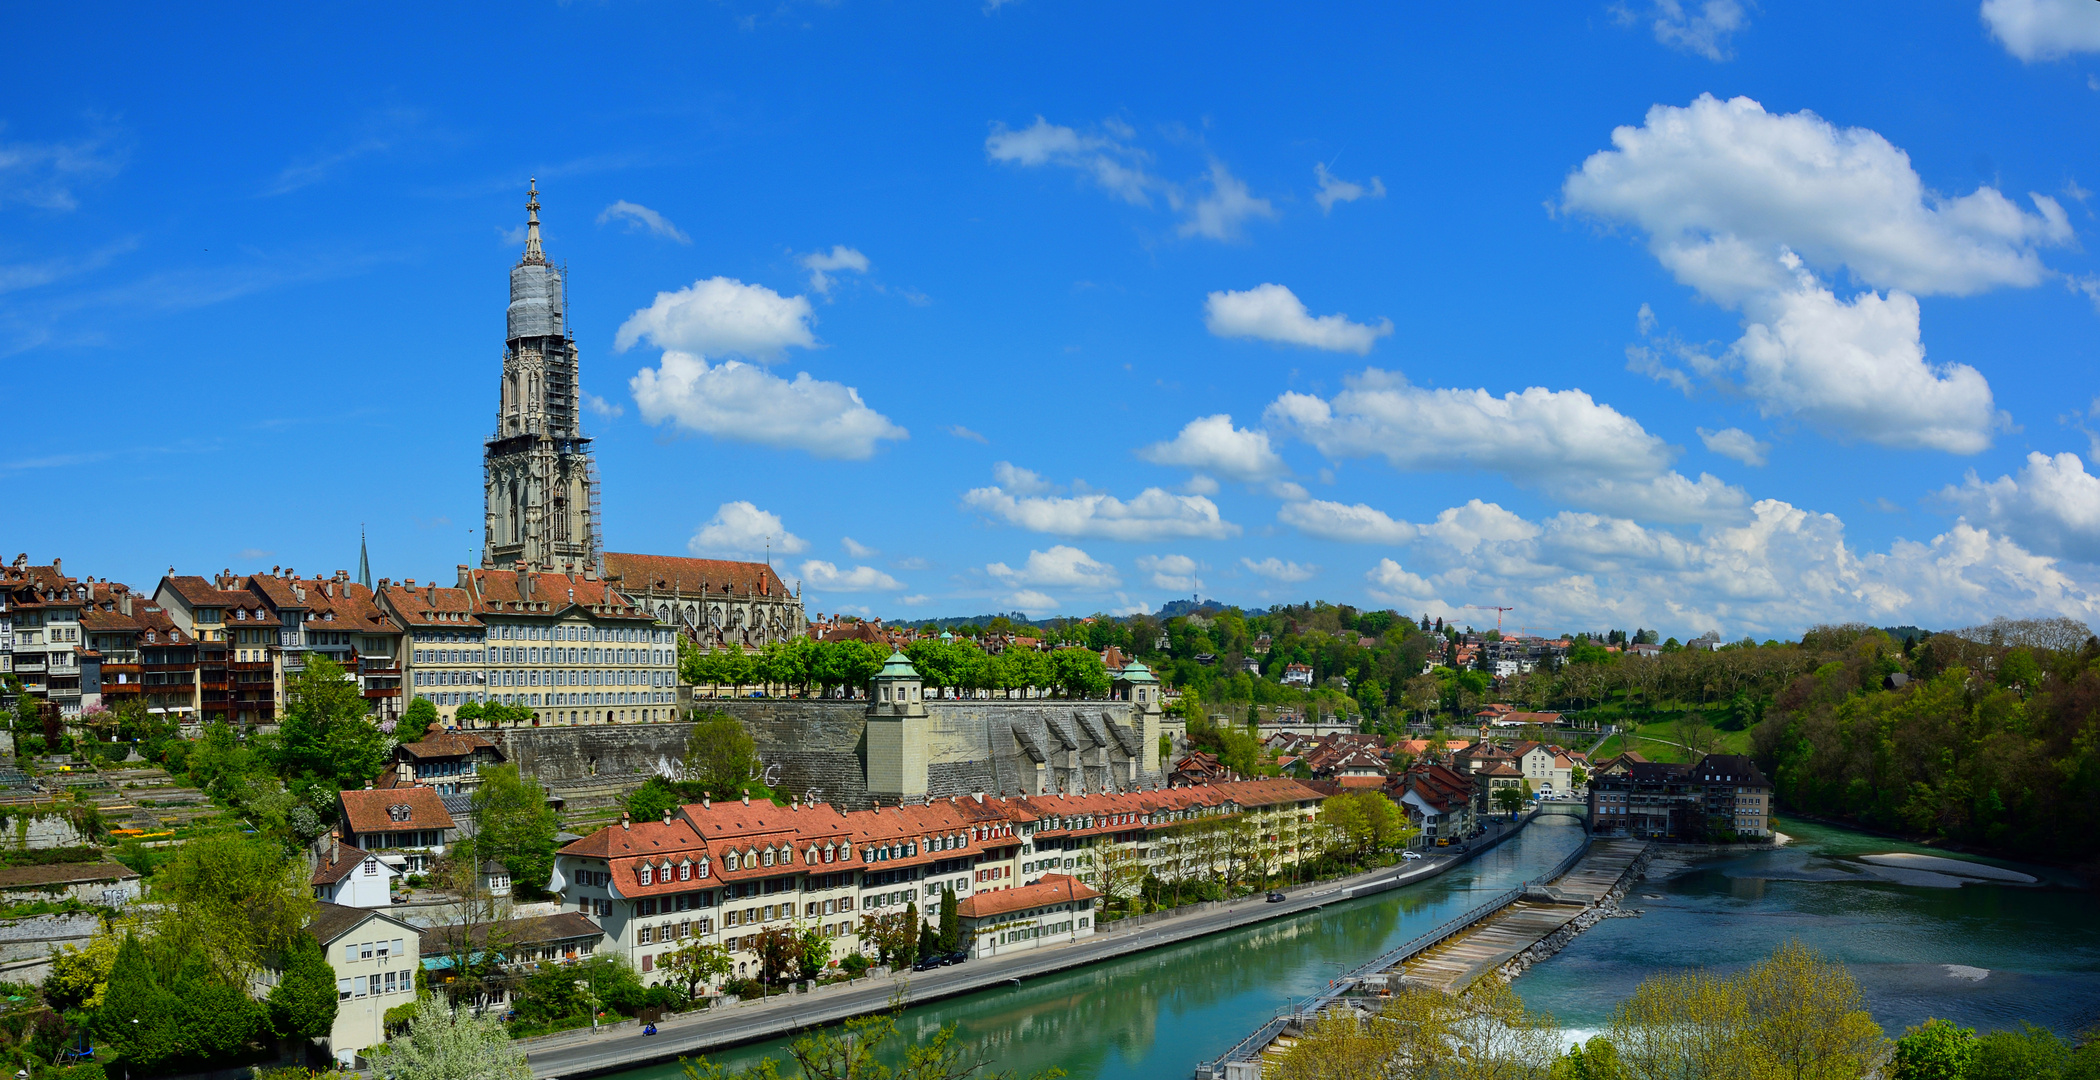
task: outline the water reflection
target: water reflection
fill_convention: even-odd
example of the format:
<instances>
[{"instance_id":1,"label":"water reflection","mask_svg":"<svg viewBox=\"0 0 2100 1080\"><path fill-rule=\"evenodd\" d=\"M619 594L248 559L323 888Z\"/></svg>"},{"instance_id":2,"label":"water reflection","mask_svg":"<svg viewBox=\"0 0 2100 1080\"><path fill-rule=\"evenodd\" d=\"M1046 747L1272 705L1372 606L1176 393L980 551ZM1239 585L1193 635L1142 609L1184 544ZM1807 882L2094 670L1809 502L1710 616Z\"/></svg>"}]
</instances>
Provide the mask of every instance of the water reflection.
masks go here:
<instances>
[{"instance_id":1,"label":"water reflection","mask_svg":"<svg viewBox=\"0 0 2100 1080\"><path fill-rule=\"evenodd\" d=\"M1056 975L907 1010L899 1029L910 1038L923 1040L945 1023L958 1024L958 1040L1000 1067L1025 1074L1055 1066L1077 1080L1141 1077L1147 1080L1188 1077L1198 1061L1219 1053L1273 1015L1278 1007L1308 995L1329 980L1497 892L1551 867L1580 841L1579 825L1571 819L1545 818L1474 862L1421 885ZM752 1065L763 1056L786 1059L784 1042L742 1048L710 1056L724 1065ZM663 1080L679 1073L674 1064L616 1074L620 1080Z\"/></svg>"}]
</instances>

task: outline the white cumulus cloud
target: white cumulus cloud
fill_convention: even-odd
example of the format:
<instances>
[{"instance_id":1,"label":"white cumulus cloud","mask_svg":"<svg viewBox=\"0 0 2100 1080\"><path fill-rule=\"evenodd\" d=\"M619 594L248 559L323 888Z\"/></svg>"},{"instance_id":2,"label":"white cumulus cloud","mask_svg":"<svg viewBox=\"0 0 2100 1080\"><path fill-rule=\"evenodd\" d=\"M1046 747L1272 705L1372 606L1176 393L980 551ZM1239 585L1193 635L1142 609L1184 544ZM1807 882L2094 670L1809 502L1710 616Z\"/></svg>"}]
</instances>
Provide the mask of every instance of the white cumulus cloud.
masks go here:
<instances>
[{"instance_id":1,"label":"white cumulus cloud","mask_svg":"<svg viewBox=\"0 0 2100 1080\"><path fill-rule=\"evenodd\" d=\"M1761 441L1741 429L1733 427L1711 432L1701 426L1697 432L1705 446L1710 451L1754 467L1761 467L1767 464L1770 444Z\"/></svg>"},{"instance_id":2,"label":"white cumulus cloud","mask_svg":"<svg viewBox=\"0 0 2100 1080\"><path fill-rule=\"evenodd\" d=\"M1269 436L1263 431L1234 428L1230 414L1219 414L1190 421L1174 439L1146 446L1136 451L1139 458L1155 464L1183 467L1220 476L1238 482L1253 483L1273 479L1286 474L1289 470L1270 444Z\"/></svg>"},{"instance_id":3,"label":"white cumulus cloud","mask_svg":"<svg viewBox=\"0 0 2100 1080\"><path fill-rule=\"evenodd\" d=\"M800 373L790 382L760 367L731 360L711 365L701 356L667 350L656 368L643 368L629 382L642 418L651 424L670 423L679 428L729 440L804 451L825 459L863 459L872 456L881 441L906 439L908 432L866 405L855 388Z\"/></svg>"},{"instance_id":4,"label":"white cumulus cloud","mask_svg":"<svg viewBox=\"0 0 2100 1080\"><path fill-rule=\"evenodd\" d=\"M1269 429L1303 439L1331 458L1379 456L1398 469L1413 471L1489 471L1572 504L1672 523L1739 519L1748 500L1742 491L1704 473L1696 482L1668 469L1676 451L1631 418L1577 390L1554 391L1535 387L1497 397L1482 389L1425 389L1412 386L1402 375L1373 368L1346 379L1345 389L1329 398L1287 391L1268 407L1263 417Z\"/></svg>"},{"instance_id":5,"label":"white cumulus cloud","mask_svg":"<svg viewBox=\"0 0 2100 1080\"><path fill-rule=\"evenodd\" d=\"M1032 616L1038 616L1054 613L1059 607L1058 600L1038 590L1022 590L1009 596L1005 602L1008 607Z\"/></svg>"},{"instance_id":6,"label":"white cumulus cloud","mask_svg":"<svg viewBox=\"0 0 2100 1080\"><path fill-rule=\"evenodd\" d=\"M1593 153L1563 184L1563 208L1609 221L1631 223L1648 235L1649 249L1679 280L1726 304L1750 294L1794 287L1795 277L1781 262L1782 248L1797 252L1812 268L1848 268L1871 286L1924 294L1966 295L1995 287L2034 285L2047 274L2036 249L2072 239L2067 215L2052 197L2030 193L2031 213L1989 185L1955 198L1928 191L1904 152L1870 129L1838 127L1812 113L1772 114L1746 96L1723 101L1704 94L1686 107L1653 105L1641 126L1618 126L1610 136L1614 149Z\"/></svg>"},{"instance_id":7,"label":"white cumulus cloud","mask_svg":"<svg viewBox=\"0 0 2100 1080\"><path fill-rule=\"evenodd\" d=\"M659 348L708 355L734 354L763 361L779 358L789 346L812 348L817 345L810 326L814 313L806 296L785 297L764 286L717 276L673 292L659 292L650 307L634 312L616 332L615 348L623 352L645 338Z\"/></svg>"},{"instance_id":8,"label":"white cumulus cloud","mask_svg":"<svg viewBox=\"0 0 2100 1080\"><path fill-rule=\"evenodd\" d=\"M1989 446L1994 431L2008 422L1994 406L1989 384L1975 368L1962 364L1928 364L1920 337L1918 301L1904 292L1862 293L1849 303L1805 280L1801 287L1751 303L1753 320L1731 354L1741 367L1742 384L1766 415L1796 415L1827 433L1895 447L1975 453Z\"/></svg>"},{"instance_id":9,"label":"white cumulus cloud","mask_svg":"<svg viewBox=\"0 0 2100 1080\"><path fill-rule=\"evenodd\" d=\"M877 569L863 565L843 570L831 562L812 559L804 562L801 567L801 576L806 587L814 590L835 592L886 591L898 590L904 587L900 581Z\"/></svg>"},{"instance_id":10,"label":"white cumulus cloud","mask_svg":"<svg viewBox=\"0 0 2100 1080\"><path fill-rule=\"evenodd\" d=\"M1379 338L1391 334L1393 327L1389 319L1382 319L1375 325L1352 322L1343 314L1312 317L1303 302L1287 287L1269 282L1244 291L1218 291L1207 294L1204 319L1209 332L1218 337L1255 339L1340 352L1367 354Z\"/></svg>"},{"instance_id":11,"label":"white cumulus cloud","mask_svg":"<svg viewBox=\"0 0 2100 1080\"><path fill-rule=\"evenodd\" d=\"M859 542L850 537L841 537L841 545L851 557L858 559L865 559L880 554L879 550Z\"/></svg>"},{"instance_id":12,"label":"white cumulus cloud","mask_svg":"<svg viewBox=\"0 0 2100 1080\"><path fill-rule=\"evenodd\" d=\"M1314 198L1324 214L1330 214L1333 204L1351 202L1364 198L1384 198L1386 191L1381 179L1375 175L1370 179L1369 186L1345 180L1331 174L1325 163L1316 163L1316 178L1319 186Z\"/></svg>"},{"instance_id":13,"label":"white cumulus cloud","mask_svg":"<svg viewBox=\"0 0 2100 1080\"><path fill-rule=\"evenodd\" d=\"M1050 482L1034 471L1016 466L1006 460L994 464L993 475L998 484L1013 494L1026 496L1050 493L1057 490L1057 485Z\"/></svg>"},{"instance_id":14,"label":"white cumulus cloud","mask_svg":"<svg viewBox=\"0 0 2100 1080\"><path fill-rule=\"evenodd\" d=\"M1102 590L1115 588L1122 583L1113 566L1095 559L1079 548L1057 544L1047 551L1031 550L1023 565L1017 569L1002 562L986 565L986 574L1011 587L1057 587Z\"/></svg>"},{"instance_id":15,"label":"white cumulus cloud","mask_svg":"<svg viewBox=\"0 0 2100 1080\"><path fill-rule=\"evenodd\" d=\"M797 554L807 549L807 542L787 531L779 515L758 508L752 502L740 500L721 504L712 518L698 528L687 544L688 550L695 555L741 557L756 556L769 551L781 554Z\"/></svg>"},{"instance_id":16,"label":"white cumulus cloud","mask_svg":"<svg viewBox=\"0 0 2100 1080\"><path fill-rule=\"evenodd\" d=\"M662 214L650 208L621 199L610 205L597 216L596 223L602 226L612 221L625 221L630 231L639 230L682 244L690 244L690 239Z\"/></svg>"},{"instance_id":17,"label":"white cumulus cloud","mask_svg":"<svg viewBox=\"0 0 2100 1080\"><path fill-rule=\"evenodd\" d=\"M1308 535L1324 539L1364 543L1397 544L1413 540L1417 534L1416 526L1396 520L1384 512L1365 504L1351 504L1322 500L1285 503L1279 510L1278 519Z\"/></svg>"},{"instance_id":18,"label":"white cumulus cloud","mask_svg":"<svg viewBox=\"0 0 2100 1080\"><path fill-rule=\"evenodd\" d=\"M1140 556L1133 561L1138 570L1149 575L1149 581L1154 587L1177 592L1194 592L1202 588L1202 582L1198 575L1202 567L1196 559L1187 555L1166 554Z\"/></svg>"},{"instance_id":19,"label":"white cumulus cloud","mask_svg":"<svg viewBox=\"0 0 2100 1080\"><path fill-rule=\"evenodd\" d=\"M2088 0L1984 0L1979 12L1990 32L2012 55L2026 62L2058 59L2080 52L2100 52L2100 5Z\"/></svg>"},{"instance_id":20,"label":"white cumulus cloud","mask_svg":"<svg viewBox=\"0 0 2100 1080\"><path fill-rule=\"evenodd\" d=\"M2079 455L2067 452L2052 456L2032 451L2017 476L2002 476L1986 484L1971 470L1962 486L1943 489L1941 496L2025 547L2039 553L2100 564L2100 477L2088 472Z\"/></svg>"},{"instance_id":21,"label":"white cumulus cloud","mask_svg":"<svg viewBox=\"0 0 2100 1080\"><path fill-rule=\"evenodd\" d=\"M1436 599L1435 590L1426 579L1404 569L1401 564L1390 558L1383 558L1365 576L1372 596L1383 602L1396 605L1405 610L1448 607Z\"/></svg>"},{"instance_id":22,"label":"white cumulus cloud","mask_svg":"<svg viewBox=\"0 0 2100 1080\"><path fill-rule=\"evenodd\" d=\"M1240 562L1249 571L1261 577L1283 583L1294 583L1308 580L1317 574L1319 568L1313 565L1296 563L1272 556L1259 561L1244 556Z\"/></svg>"},{"instance_id":23,"label":"white cumulus cloud","mask_svg":"<svg viewBox=\"0 0 2100 1080\"><path fill-rule=\"evenodd\" d=\"M812 291L827 297L834 280L833 275L843 271L864 274L870 269L870 260L858 250L835 244L830 252L815 252L801 256L800 265L809 271L809 284Z\"/></svg>"},{"instance_id":24,"label":"white cumulus cloud","mask_svg":"<svg viewBox=\"0 0 2100 1080\"><path fill-rule=\"evenodd\" d=\"M1729 37L1747 25L1747 15L1740 0L1706 0L1690 3L1679 0L1650 0L1645 9L1637 11L1625 3L1615 5L1611 10L1622 26L1647 21L1656 40L1664 46L1717 61L1730 59Z\"/></svg>"},{"instance_id":25,"label":"white cumulus cloud","mask_svg":"<svg viewBox=\"0 0 2100 1080\"><path fill-rule=\"evenodd\" d=\"M1128 501L1101 492L1085 492L1066 497L1050 495L1021 495L997 485L966 491L963 503L991 517L1034 531L1057 536L1092 537L1142 542L1182 538L1224 539L1240 534L1240 526L1223 520L1215 503L1201 495L1176 495L1159 488L1148 488Z\"/></svg>"}]
</instances>

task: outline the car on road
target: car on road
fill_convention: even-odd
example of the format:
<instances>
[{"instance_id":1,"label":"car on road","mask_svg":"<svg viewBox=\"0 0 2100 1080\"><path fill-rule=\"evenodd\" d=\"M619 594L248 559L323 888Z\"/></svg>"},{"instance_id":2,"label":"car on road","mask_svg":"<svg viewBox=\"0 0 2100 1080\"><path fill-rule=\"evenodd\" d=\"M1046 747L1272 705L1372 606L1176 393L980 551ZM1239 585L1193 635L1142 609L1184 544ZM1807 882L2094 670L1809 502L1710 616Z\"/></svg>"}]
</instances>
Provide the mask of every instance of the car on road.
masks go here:
<instances>
[{"instance_id":1,"label":"car on road","mask_svg":"<svg viewBox=\"0 0 2100 1080\"><path fill-rule=\"evenodd\" d=\"M915 961L912 966L912 970L920 972L931 970L942 966L941 959L937 957L925 957Z\"/></svg>"},{"instance_id":2,"label":"car on road","mask_svg":"<svg viewBox=\"0 0 2100 1080\"><path fill-rule=\"evenodd\" d=\"M1287 900L1286 894L1280 891L1273 891L1267 894L1266 902L1271 903L1276 903L1283 902Z\"/></svg>"},{"instance_id":3,"label":"car on road","mask_svg":"<svg viewBox=\"0 0 2100 1080\"><path fill-rule=\"evenodd\" d=\"M968 958L968 952L959 950L942 955L938 958L941 966L953 966L965 962Z\"/></svg>"},{"instance_id":4,"label":"car on road","mask_svg":"<svg viewBox=\"0 0 2100 1080\"><path fill-rule=\"evenodd\" d=\"M1409 850L1402 853L1401 858L1407 861L1419 860L1423 858L1422 854L1418 852Z\"/></svg>"}]
</instances>

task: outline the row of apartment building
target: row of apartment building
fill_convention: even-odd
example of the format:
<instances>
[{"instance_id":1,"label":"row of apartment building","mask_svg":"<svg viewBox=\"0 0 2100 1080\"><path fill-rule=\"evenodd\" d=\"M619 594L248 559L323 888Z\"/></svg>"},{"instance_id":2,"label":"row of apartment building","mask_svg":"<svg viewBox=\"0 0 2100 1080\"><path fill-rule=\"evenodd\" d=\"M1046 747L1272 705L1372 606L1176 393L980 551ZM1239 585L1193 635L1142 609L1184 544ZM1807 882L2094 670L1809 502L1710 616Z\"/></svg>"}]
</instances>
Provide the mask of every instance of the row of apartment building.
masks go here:
<instances>
[{"instance_id":1,"label":"row of apartment building","mask_svg":"<svg viewBox=\"0 0 2100 1080\"><path fill-rule=\"evenodd\" d=\"M649 983L662 980L660 956L696 940L728 946L739 977L757 970L756 935L769 928L814 929L832 939L834 956L873 948L860 934L860 917L901 913L912 903L931 926L944 890L953 890L976 956L992 955L1091 934L1099 895L1134 889L1147 873L1165 879L1210 877L1233 865L1268 863L1272 872L1312 856L1318 840L1316 812L1325 794L1296 780L1262 779L1123 793L1019 797L975 796L845 812L826 804L700 803L680 807L660 821L621 821L559 850L551 885L565 908L591 917ZM1232 840L1206 824L1245 821Z\"/></svg>"},{"instance_id":2,"label":"row of apartment building","mask_svg":"<svg viewBox=\"0 0 2100 1080\"><path fill-rule=\"evenodd\" d=\"M395 718L414 696L430 698L448 724L463 704L495 702L528 708L537 723L585 723L670 719L677 704L677 631L668 611L654 612L599 575L460 568L454 586L384 579L369 587L341 573L305 579L293 571L205 577L167 574L149 595L112 581L67 577L60 562L33 567L22 557L0 571L0 674L19 678L26 692L55 706L69 721L135 698L151 712L184 723L271 723L282 712L286 685L318 654L349 671L379 719Z\"/></svg>"}]
</instances>

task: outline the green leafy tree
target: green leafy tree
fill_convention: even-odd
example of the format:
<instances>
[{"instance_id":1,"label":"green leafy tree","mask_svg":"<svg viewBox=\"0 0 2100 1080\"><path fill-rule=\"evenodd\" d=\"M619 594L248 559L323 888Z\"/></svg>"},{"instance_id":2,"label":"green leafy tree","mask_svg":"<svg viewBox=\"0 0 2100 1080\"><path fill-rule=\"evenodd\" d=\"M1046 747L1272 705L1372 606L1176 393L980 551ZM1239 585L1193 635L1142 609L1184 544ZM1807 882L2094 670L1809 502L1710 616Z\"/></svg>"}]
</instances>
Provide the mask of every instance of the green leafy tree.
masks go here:
<instances>
[{"instance_id":1,"label":"green leafy tree","mask_svg":"<svg viewBox=\"0 0 2100 1080\"><path fill-rule=\"evenodd\" d=\"M411 743L419 741L438 723L439 717L435 705L426 697L418 695L409 704L396 724L393 733L396 740L401 743Z\"/></svg>"},{"instance_id":2,"label":"green leafy tree","mask_svg":"<svg viewBox=\"0 0 2100 1080\"><path fill-rule=\"evenodd\" d=\"M216 831L188 840L155 879L156 892L166 907L157 925L157 936L182 953L204 962L219 980L231 985L244 985L269 956L287 952L312 916L314 903L304 862L287 856L263 837Z\"/></svg>"},{"instance_id":3,"label":"green leafy tree","mask_svg":"<svg viewBox=\"0 0 2100 1080\"><path fill-rule=\"evenodd\" d=\"M503 863L510 871L514 882L534 890L544 890L551 876L558 825L556 813L548 806L546 791L537 780L521 776L515 765L505 764L484 772L470 799L478 829L470 844L475 863L491 860Z\"/></svg>"},{"instance_id":4,"label":"green leafy tree","mask_svg":"<svg viewBox=\"0 0 2100 1080\"><path fill-rule=\"evenodd\" d=\"M321 947L313 937L303 933L297 936L286 954L284 972L277 985L271 988L266 1001L273 1030L282 1038L304 1039L324 1036L331 1030L338 1011L336 976Z\"/></svg>"},{"instance_id":5,"label":"green leafy tree","mask_svg":"<svg viewBox=\"0 0 2100 1080\"><path fill-rule=\"evenodd\" d=\"M940 952L951 953L961 948L961 930L957 897L953 888L944 886L940 906Z\"/></svg>"},{"instance_id":6,"label":"green leafy tree","mask_svg":"<svg viewBox=\"0 0 2100 1080\"><path fill-rule=\"evenodd\" d=\"M726 798L743 790L744 785L758 774L760 763L755 742L740 720L725 714L715 713L698 718L690 735L684 764L686 780L717 797Z\"/></svg>"},{"instance_id":7,"label":"green leafy tree","mask_svg":"<svg viewBox=\"0 0 2100 1080\"><path fill-rule=\"evenodd\" d=\"M735 969L727 948L720 944L704 943L695 939L682 946L657 958L657 966L672 973L673 978L683 987L687 999L698 997L701 986L717 982L730 974Z\"/></svg>"},{"instance_id":8,"label":"green leafy tree","mask_svg":"<svg viewBox=\"0 0 2100 1080\"><path fill-rule=\"evenodd\" d=\"M1912 1027L1897 1041L1889 1075L1892 1080L1969 1080L1976 1050L1975 1032L1944 1020L1928 1019L1924 1024Z\"/></svg>"},{"instance_id":9,"label":"green leafy tree","mask_svg":"<svg viewBox=\"0 0 2100 1080\"><path fill-rule=\"evenodd\" d=\"M1995 1031L1977 1038L1974 1062L1970 1075L1973 1080L2056 1080L2067 1076L2074 1063L2074 1047L2050 1030L2023 1021L2020 1030ZM2089 1066L2100 1065L2100 1048L2095 1048L2087 1055L2088 1077L2095 1071Z\"/></svg>"},{"instance_id":10,"label":"green leafy tree","mask_svg":"<svg viewBox=\"0 0 2100 1080\"><path fill-rule=\"evenodd\" d=\"M1505 786L1495 790L1493 800L1497 808L1512 815L1512 817L1522 809L1524 801L1523 793L1517 788L1513 786Z\"/></svg>"},{"instance_id":11,"label":"green leafy tree","mask_svg":"<svg viewBox=\"0 0 2100 1080\"><path fill-rule=\"evenodd\" d=\"M830 962L832 942L815 928L806 928L800 934L800 952L797 958L798 979L811 980L818 978Z\"/></svg>"},{"instance_id":12,"label":"green leafy tree","mask_svg":"<svg viewBox=\"0 0 2100 1080\"><path fill-rule=\"evenodd\" d=\"M378 775L391 751L389 738L368 719L367 705L355 682L337 664L318 654L310 656L305 670L287 685L287 707L281 723L280 764L289 775L309 773L333 778L341 788L359 786Z\"/></svg>"},{"instance_id":13,"label":"green leafy tree","mask_svg":"<svg viewBox=\"0 0 2100 1080\"><path fill-rule=\"evenodd\" d=\"M103 930L83 945L64 944L52 954L50 972L43 984L45 1000L60 1011L79 1008L91 1011L101 1006L123 936L112 930Z\"/></svg>"},{"instance_id":14,"label":"green leafy tree","mask_svg":"<svg viewBox=\"0 0 2100 1080\"><path fill-rule=\"evenodd\" d=\"M177 994L160 986L145 946L135 934L127 933L117 949L101 1008L95 1012L91 1027L96 1036L117 1058L147 1072L158 1071L164 1064L180 1055L183 1045L183 1003Z\"/></svg>"},{"instance_id":15,"label":"green leafy tree","mask_svg":"<svg viewBox=\"0 0 2100 1080\"><path fill-rule=\"evenodd\" d=\"M1061 696L1073 698L1094 698L1106 695L1110 681L1099 655L1089 650L1081 649L1059 649L1050 654L1053 682Z\"/></svg>"},{"instance_id":16,"label":"green leafy tree","mask_svg":"<svg viewBox=\"0 0 2100 1080\"><path fill-rule=\"evenodd\" d=\"M533 1074L523 1050L513 1043L502 1025L491 1015L442 1007L425 998L421 999L406 1032L389 1040L379 1056L377 1072L397 1080L532 1080Z\"/></svg>"}]
</instances>

